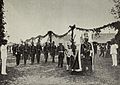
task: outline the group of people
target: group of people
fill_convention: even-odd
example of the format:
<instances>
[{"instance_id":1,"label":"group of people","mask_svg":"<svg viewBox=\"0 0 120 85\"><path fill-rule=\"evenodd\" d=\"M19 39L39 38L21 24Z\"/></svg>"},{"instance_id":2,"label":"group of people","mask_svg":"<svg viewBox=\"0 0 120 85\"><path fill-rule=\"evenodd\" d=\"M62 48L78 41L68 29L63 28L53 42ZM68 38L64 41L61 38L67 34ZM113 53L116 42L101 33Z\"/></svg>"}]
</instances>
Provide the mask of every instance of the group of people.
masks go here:
<instances>
[{"instance_id":1,"label":"group of people","mask_svg":"<svg viewBox=\"0 0 120 85\"><path fill-rule=\"evenodd\" d=\"M58 47L57 45L56 47L54 40L51 44L49 43L47 41L43 47L40 43L40 42L39 40L35 46L34 42L30 43L32 44L30 45L27 43L18 44L14 44L12 47L13 55L16 56L16 65L18 66L20 64L20 60L23 59L24 61L24 65L26 65L27 61L28 60L30 59L31 60L31 64L34 64L35 58L36 58L38 65L40 62L41 55L43 52L44 56L44 62L47 63L49 55L50 54L52 58L52 62L54 63L55 61L55 57L58 53L58 67L63 67L63 63L64 57L65 47L61 44L63 43L59 43Z\"/></svg>"},{"instance_id":2,"label":"group of people","mask_svg":"<svg viewBox=\"0 0 120 85\"><path fill-rule=\"evenodd\" d=\"M51 43L46 42L44 46L41 45L39 40L35 46L34 42L32 42L30 46L28 43L16 44L12 46L13 54L15 57L16 55L16 65L18 66L20 64L20 60L23 59L24 61L24 65L26 65L28 59L32 60L31 61L31 64L34 64L35 58L36 58L38 65L40 62L41 55L43 52L44 56L44 62L47 63L49 55L50 54L52 58L52 61L53 63L57 61L55 61L55 56L58 55L57 62L58 60L58 67L63 67L63 62L66 55L66 61L67 63L66 70L70 70L75 71L75 69L79 69L80 67L79 62L79 58L78 60L79 56L79 51L77 50L81 50L81 53L80 53L82 57L81 58L81 62L83 71L85 72L87 69L91 71L92 73L92 54L91 56L92 45L88 42L88 38L84 38L85 42L81 45L81 49L80 47L79 49L75 43L71 44L70 45L71 41L68 45L67 43L67 47L66 47L61 43L60 42L58 46L56 46L54 41Z\"/></svg>"},{"instance_id":3,"label":"group of people","mask_svg":"<svg viewBox=\"0 0 120 85\"><path fill-rule=\"evenodd\" d=\"M44 56L45 62L46 63L48 59L48 55L49 51L50 53L53 58L52 57L52 62L56 62L55 61L54 57L55 59L55 51L56 47L54 43L54 42L50 45L47 41L44 46L44 48L40 43L40 42L39 40L35 46L34 42L30 43L32 44L30 46L27 42L20 44L14 44L12 47L13 55L16 56L16 65L19 65L20 64L20 60L23 59L24 61L24 65L26 65L28 59L32 60L31 61L31 64L34 64L35 58L36 58L38 65L40 63L40 59L41 53L44 53L45 58Z\"/></svg>"},{"instance_id":4,"label":"group of people","mask_svg":"<svg viewBox=\"0 0 120 85\"><path fill-rule=\"evenodd\" d=\"M77 70L83 72L92 72L93 68L92 69L93 60L92 59L93 55L93 51L95 56L96 53L97 55L97 47L99 46L98 43L93 43L88 42L88 37L85 37L84 40L84 42L79 45L78 46L75 42L70 44L69 42L67 45L67 47L66 47L61 43L60 42L58 46L56 46L54 41L51 43L46 42L45 45L42 46L39 40L38 41L36 45L35 45L33 41L30 45L27 43L18 44L14 44L12 47L13 54L16 58L16 65L18 66L20 63L21 58L23 61L24 59L24 65L26 65L27 61L27 60L31 60L31 65L33 65L36 57L36 59L38 64L40 63L41 55L42 54L44 54L44 62L47 63L48 61L49 54L50 54L52 58L52 62L58 62L58 67L62 68L64 63L64 59L66 56L66 70L77 71ZM109 53L112 57L112 62L113 62L112 66L117 66L118 62L117 63L118 46L115 41L116 40L112 40L111 43L110 43L106 45L107 49L106 54ZM2 67L2 74L7 74L5 68L6 70L6 66L7 53L7 49L6 41L1 47L1 51ZM100 45L100 56L105 56L101 52L105 51L105 44L104 46ZM56 55L58 56L57 59L59 60L55 61L55 57ZM6 52L5 50L6 48ZM94 48L94 52L93 50ZM5 53L2 53L3 52ZM3 56L5 57L2 57Z\"/></svg>"},{"instance_id":5,"label":"group of people","mask_svg":"<svg viewBox=\"0 0 120 85\"><path fill-rule=\"evenodd\" d=\"M111 41L109 41L107 43L101 43L101 44L95 43L93 44L94 46L95 55L97 52L98 49L101 52L99 53L99 57L103 57L103 58L112 57L112 62L113 63L112 66L117 66L118 65L118 60L119 60L117 56L118 56L119 52L118 48L119 48L117 43L116 43L116 40L114 38L113 39L111 39ZM98 48L99 48L99 49ZM119 62L120 62L120 61Z\"/></svg>"},{"instance_id":6,"label":"group of people","mask_svg":"<svg viewBox=\"0 0 120 85\"><path fill-rule=\"evenodd\" d=\"M51 43L46 42L43 46L40 42L39 39L36 45L32 41L30 45L27 43L26 42L21 44L14 44L12 47L13 55L16 56L16 65L18 66L20 64L20 60L23 59L24 61L24 65L26 65L28 59L31 60L31 65L33 65L36 57L36 59L38 64L40 63L41 55L42 54L44 54L44 62L47 63L48 61L49 54L50 54L52 58L52 62L58 62L58 67L62 68L64 63L63 64L65 56L66 58L66 63L67 61L66 70L77 71L77 70L83 72L92 72L93 70L93 57L96 53L97 55L98 45L100 48L100 52L99 56L104 56L104 52L107 50L106 52L110 55L112 56L112 60L113 64L112 66L117 66L117 52L118 46L115 41L115 39L111 41L112 42L106 45L107 49L106 50L105 47L106 46L102 44L100 45L97 43L90 43L88 39L90 38L86 37L84 38L84 42L78 45L74 42L75 43L71 43L71 42L67 44L67 47L66 47L61 43L60 42L58 46L56 46L54 41ZM58 56L57 59L59 60L55 61L55 57L56 55Z\"/></svg>"}]
</instances>

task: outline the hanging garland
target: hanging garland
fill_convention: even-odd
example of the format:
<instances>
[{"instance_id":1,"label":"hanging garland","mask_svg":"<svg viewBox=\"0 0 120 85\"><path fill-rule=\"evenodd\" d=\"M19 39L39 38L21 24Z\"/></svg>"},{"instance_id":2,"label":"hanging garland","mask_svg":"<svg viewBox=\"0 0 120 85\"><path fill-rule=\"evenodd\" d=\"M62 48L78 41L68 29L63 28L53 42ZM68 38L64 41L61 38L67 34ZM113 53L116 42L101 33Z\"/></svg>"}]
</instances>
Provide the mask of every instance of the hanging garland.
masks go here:
<instances>
[{"instance_id":1,"label":"hanging garland","mask_svg":"<svg viewBox=\"0 0 120 85\"><path fill-rule=\"evenodd\" d=\"M99 36L99 34L101 32L101 30L107 28L107 27L110 27L112 29L115 28L115 30L118 30L119 33L116 36L118 36L120 34L120 21L112 22L113 23L107 24L107 25L104 25L102 27L94 28L93 29L78 28L78 27L76 27L77 30L81 30L81 31L92 31L95 32L95 36ZM116 38L116 37L115 37ZM118 38L118 37L117 38Z\"/></svg>"},{"instance_id":2,"label":"hanging garland","mask_svg":"<svg viewBox=\"0 0 120 85\"><path fill-rule=\"evenodd\" d=\"M62 35L58 35L54 33L52 34L56 37L61 38L67 35L71 30L71 29L67 31L69 32L66 32L66 33Z\"/></svg>"},{"instance_id":3,"label":"hanging garland","mask_svg":"<svg viewBox=\"0 0 120 85\"><path fill-rule=\"evenodd\" d=\"M45 38L48 34L49 33L46 34L42 36L43 35L37 35L39 36L35 37L35 39L40 38Z\"/></svg>"},{"instance_id":4,"label":"hanging garland","mask_svg":"<svg viewBox=\"0 0 120 85\"><path fill-rule=\"evenodd\" d=\"M41 36L43 35L38 35L37 37L33 37L29 39L26 40L26 42L28 42L33 39L42 38L44 38L49 35L49 36L54 35L56 37L61 38L67 35L71 30L72 29L68 30L69 31L61 35L55 34L54 32L50 31L48 31L45 35Z\"/></svg>"},{"instance_id":5,"label":"hanging garland","mask_svg":"<svg viewBox=\"0 0 120 85\"><path fill-rule=\"evenodd\" d=\"M32 38L25 40L28 42L33 39L41 38L45 38L48 34L49 36L54 35L56 37L61 38L65 36L71 31L75 28L78 30L85 31L91 31L96 32L96 35L100 35L98 34L102 31L101 30L106 28L107 27L115 28L116 31L118 28L118 33L120 33L120 21L116 21L118 22L113 22L109 24L105 25L104 25L101 27L91 29L81 28L75 27L75 25L71 26L68 27L72 28L65 33L61 35L59 35L51 31L48 31L45 35L41 36L43 35L39 35L36 37L32 37ZM117 33L117 35L118 35L118 34Z\"/></svg>"},{"instance_id":6,"label":"hanging garland","mask_svg":"<svg viewBox=\"0 0 120 85\"><path fill-rule=\"evenodd\" d=\"M101 27L91 29L81 28L76 27L76 29L83 31L88 31L99 32L97 33L101 32L101 30L106 28L107 27L115 28L116 31L116 29L120 30L120 21L116 21L118 22L113 22L110 24L105 25Z\"/></svg>"}]
</instances>

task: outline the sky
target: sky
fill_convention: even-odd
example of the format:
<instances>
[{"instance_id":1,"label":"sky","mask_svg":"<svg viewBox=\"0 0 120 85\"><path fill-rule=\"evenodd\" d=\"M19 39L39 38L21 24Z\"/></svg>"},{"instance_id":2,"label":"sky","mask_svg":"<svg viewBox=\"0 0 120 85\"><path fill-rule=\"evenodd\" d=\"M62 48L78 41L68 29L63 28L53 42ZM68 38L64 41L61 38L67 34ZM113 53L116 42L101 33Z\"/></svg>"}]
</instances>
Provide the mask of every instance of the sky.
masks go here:
<instances>
[{"instance_id":1,"label":"sky","mask_svg":"<svg viewBox=\"0 0 120 85\"><path fill-rule=\"evenodd\" d=\"M5 4L4 8L5 12L5 20L7 23L5 26L7 31L10 36L9 40L13 42L19 42L21 38L23 40L24 40L29 38L38 36L39 35L43 35L47 33L47 31L51 30L57 34L62 34L69 30L70 29L69 26L74 24L78 27L89 28L99 27L110 23L114 21L116 21L113 16L110 12L110 10L113 6L113 4L112 0L4 0Z\"/></svg>"}]
</instances>

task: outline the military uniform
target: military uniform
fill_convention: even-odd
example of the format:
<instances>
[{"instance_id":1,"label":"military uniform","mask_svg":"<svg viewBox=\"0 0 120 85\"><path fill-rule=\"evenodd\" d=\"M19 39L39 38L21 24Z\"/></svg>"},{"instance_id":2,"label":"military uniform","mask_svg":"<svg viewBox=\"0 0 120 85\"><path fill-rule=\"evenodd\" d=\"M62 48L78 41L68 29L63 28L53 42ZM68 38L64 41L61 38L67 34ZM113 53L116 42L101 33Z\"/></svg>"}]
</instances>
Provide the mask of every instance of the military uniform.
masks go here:
<instances>
[{"instance_id":1,"label":"military uniform","mask_svg":"<svg viewBox=\"0 0 120 85\"><path fill-rule=\"evenodd\" d=\"M35 51L36 53L35 49L36 51L34 44L32 44L30 48L31 58L31 64L35 63L34 62L35 56Z\"/></svg>"},{"instance_id":2,"label":"military uniform","mask_svg":"<svg viewBox=\"0 0 120 85\"><path fill-rule=\"evenodd\" d=\"M36 49L36 55L37 63L41 62L40 61L40 56L42 51L42 47L39 42L38 44L37 42Z\"/></svg>"},{"instance_id":3,"label":"military uniform","mask_svg":"<svg viewBox=\"0 0 120 85\"><path fill-rule=\"evenodd\" d=\"M15 52L16 56L16 65L19 65L20 63L20 59L21 55L20 46L18 44L16 48L16 54Z\"/></svg>"},{"instance_id":4,"label":"military uniform","mask_svg":"<svg viewBox=\"0 0 120 85\"><path fill-rule=\"evenodd\" d=\"M51 46L51 50L52 62L55 62L55 57L56 47L53 43Z\"/></svg>"},{"instance_id":5,"label":"military uniform","mask_svg":"<svg viewBox=\"0 0 120 85\"><path fill-rule=\"evenodd\" d=\"M23 54L24 60L24 64L25 66L28 58L29 52L29 47L27 43L26 45L25 43L24 47L23 51L24 49Z\"/></svg>"},{"instance_id":6,"label":"military uniform","mask_svg":"<svg viewBox=\"0 0 120 85\"><path fill-rule=\"evenodd\" d=\"M16 50L16 46L18 45L15 44L12 46L13 56L15 56Z\"/></svg>"},{"instance_id":7,"label":"military uniform","mask_svg":"<svg viewBox=\"0 0 120 85\"><path fill-rule=\"evenodd\" d=\"M45 64L47 62L49 49L49 45L46 44L43 49L44 53L45 60Z\"/></svg>"},{"instance_id":8,"label":"military uniform","mask_svg":"<svg viewBox=\"0 0 120 85\"><path fill-rule=\"evenodd\" d=\"M90 71L91 73L92 69L92 56L89 54L91 54L92 46L89 42L85 42L81 45L81 49L82 61L82 69L85 73L87 70ZM89 69L87 69L87 68L88 68Z\"/></svg>"},{"instance_id":9,"label":"military uniform","mask_svg":"<svg viewBox=\"0 0 120 85\"><path fill-rule=\"evenodd\" d=\"M100 47L100 53L99 58L100 56L104 57L105 53L105 49L106 50L104 45L102 44Z\"/></svg>"},{"instance_id":10,"label":"military uniform","mask_svg":"<svg viewBox=\"0 0 120 85\"><path fill-rule=\"evenodd\" d=\"M75 55L76 51L75 53L76 49L76 45L74 44L71 45L71 46L73 54Z\"/></svg>"},{"instance_id":11,"label":"military uniform","mask_svg":"<svg viewBox=\"0 0 120 85\"><path fill-rule=\"evenodd\" d=\"M57 47L58 57L58 67L61 66L59 67L63 67L64 54L65 49L63 45L62 44Z\"/></svg>"},{"instance_id":12,"label":"military uniform","mask_svg":"<svg viewBox=\"0 0 120 85\"><path fill-rule=\"evenodd\" d=\"M24 56L24 45L22 43L19 48L21 53L21 57L22 61L24 58L23 54Z\"/></svg>"}]
</instances>

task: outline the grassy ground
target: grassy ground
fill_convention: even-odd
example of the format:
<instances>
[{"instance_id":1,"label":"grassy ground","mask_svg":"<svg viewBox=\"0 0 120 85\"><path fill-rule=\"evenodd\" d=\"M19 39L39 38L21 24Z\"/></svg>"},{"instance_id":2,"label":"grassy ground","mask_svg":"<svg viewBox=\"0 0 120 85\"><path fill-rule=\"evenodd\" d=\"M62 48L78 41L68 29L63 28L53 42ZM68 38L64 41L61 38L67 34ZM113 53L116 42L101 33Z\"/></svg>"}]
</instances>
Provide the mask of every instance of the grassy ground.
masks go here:
<instances>
[{"instance_id":1,"label":"grassy ground","mask_svg":"<svg viewBox=\"0 0 120 85\"><path fill-rule=\"evenodd\" d=\"M9 75L5 76L0 75L0 85L120 85L120 66L114 67L111 66L112 64L111 58L105 58L96 56L95 61L95 70L92 74L88 76L89 75L84 76L78 75L70 75L70 72L67 72L65 69L65 65L63 68L59 68L57 67L57 63L52 63L50 58L49 57L49 62L45 64L44 61L43 57L42 57L40 65L35 63L34 65L30 65L30 61L28 61L28 63L25 67L22 60L20 66L15 66L15 58L11 55L9 55L7 63L7 70L8 74Z\"/></svg>"}]
</instances>

